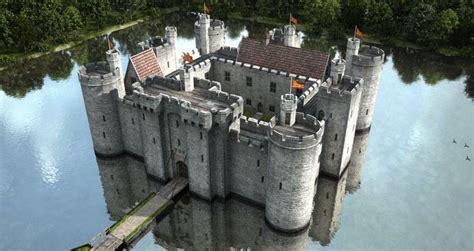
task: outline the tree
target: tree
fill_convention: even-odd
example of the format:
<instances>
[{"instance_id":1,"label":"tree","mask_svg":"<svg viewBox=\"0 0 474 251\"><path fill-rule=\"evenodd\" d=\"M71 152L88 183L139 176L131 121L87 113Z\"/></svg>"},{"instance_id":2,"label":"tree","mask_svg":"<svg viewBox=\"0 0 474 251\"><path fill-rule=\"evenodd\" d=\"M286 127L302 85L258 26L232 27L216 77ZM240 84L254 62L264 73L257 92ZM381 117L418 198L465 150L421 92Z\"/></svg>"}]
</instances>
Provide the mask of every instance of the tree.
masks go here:
<instances>
[{"instance_id":1,"label":"tree","mask_svg":"<svg viewBox=\"0 0 474 251\"><path fill-rule=\"evenodd\" d=\"M459 23L458 17L456 13L456 12L451 9L446 9L448 10L444 10L439 14L437 19L435 23L435 31L436 37L434 38L440 41L446 41L453 32Z\"/></svg>"},{"instance_id":2,"label":"tree","mask_svg":"<svg viewBox=\"0 0 474 251\"><path fill-rule=\"evenodd\" d=\"M11 20L13 19L13 13L5 9L1 9L3 10L0 10L0 46L5 47L9 47L14 45Z\"/></svg>"},{"instance_id":3,"label":"tree","mask_svg":"<svg viewBox=\"0 0 474 251\"><path fill-rule=\"evenodd\" d=\"M473 42L474 36L474 8L464 6L455 10L460 21L454 31L452 37L451 35L451 40L454 44L459 45L466 45Z\"/></svg>"},{"instance_id":4,"label":"tree","mask_svg":"<svg viewBox=\"0 0 474 251\"><path fill-rule=\"evenodd\" d=\"M415 42L422 43L426 43L430 41L434 35L435 30L434 28L434 24L436 20L436 11L431 5L422 3L424 4L420 4L411 10L404 22L405 31L405 35L407 39Z\"/></svg>"},{"instance_id":5,"label":"tree","mask_svg":"<svg viewBox=\"0 0 474 251\"><path fill-rule=\"evenodd\" d=\"M81 18L80 13L74 6L68 6L64 12L64 30L68 32L75 31L81 27L82 26L82 22Z\"/></svg>"},{"instance_id":6,"label":"tree","mask_svg":"<svg viewBox=\"0 0 474 251\"><path fill-rule=\"evenodd\" d=\"M311 31L319 33L326 28L328 28L337 24L337 20L339 16L340 10L339 0L329 0L325 1L321 0L306 0L303 4L303 18L309 24Z\"/></svg>"},{"instance_id":7,"label":"tree","mask_svg":"<svg viewBox=\"0 0 474 251\"><path fill-rule=\"evenodd\" d=\"M388 3L384 2L374 2L371 6L367 14L366 23L369 29L374 32L383 35L388 35L392 34L395 26L395 23L392 10Z\"/></svg>"}]
</instances>

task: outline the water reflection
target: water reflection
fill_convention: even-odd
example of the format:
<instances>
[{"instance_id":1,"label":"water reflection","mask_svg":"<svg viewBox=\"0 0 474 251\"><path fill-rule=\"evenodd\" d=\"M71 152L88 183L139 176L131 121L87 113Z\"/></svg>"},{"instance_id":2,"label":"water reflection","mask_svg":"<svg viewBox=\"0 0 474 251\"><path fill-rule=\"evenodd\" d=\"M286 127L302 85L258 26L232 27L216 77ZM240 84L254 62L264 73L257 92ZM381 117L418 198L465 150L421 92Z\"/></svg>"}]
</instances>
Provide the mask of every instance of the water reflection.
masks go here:
<instances>
[{"instance_id":1,"label":"water reflection","mask_svg":"<svg viewBox=\"0 0 474 251\"><path fill-rule=\"evenodd\" d=\"M264 208L260 208L241 200L232 198L223 203L217 201L210 203L185 194L176 204L173 210L156 225L148 235L152 235L154 245L158 245L170 250L182 249L189 250L199 249L218 250L240 249L263 250L307 250L308 239L323 246L328 245L338 229L342 207L346 189L355 192L360 183L360 178L368 134L357 135L354 148L361 151L340 180L336 180L322 176L318 179L317 193L314 199L315 204L311 227L297 234L286 235L275 232L266 225ZM150 192L159 190L161 186L158 182L147 176L146 170L143 162L135 158L126 155L118 158L97 158L104 195L110 219L116 221L122 217L137 203L144 199ZM143 248L139 240L136 248Z\"/></svg>"}]
</instances>

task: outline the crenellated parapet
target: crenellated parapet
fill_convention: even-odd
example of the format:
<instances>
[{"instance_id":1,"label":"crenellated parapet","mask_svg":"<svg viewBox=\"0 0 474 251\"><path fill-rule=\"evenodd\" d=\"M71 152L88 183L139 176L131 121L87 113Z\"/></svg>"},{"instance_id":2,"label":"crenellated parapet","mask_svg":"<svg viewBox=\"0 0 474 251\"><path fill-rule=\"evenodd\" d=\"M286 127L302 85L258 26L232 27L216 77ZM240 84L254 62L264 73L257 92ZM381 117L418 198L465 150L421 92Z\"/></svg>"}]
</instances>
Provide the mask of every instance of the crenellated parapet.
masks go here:
<instances>
[{"instance_id":1,"label":"crenellated parapet","mask_svg":"<svg viewBox=\"0 0 474 251\"><path fill-rule=\"evenodd\" d=\"M248 131L254 133L263 135L267 135L272 129L272 124L268 122L262 121L260 121L254 118L250 118L245 116L241 116L240 119L240 129Z\"/></svg>"},{"instance_id":2,"label":"crenellated parapet","mask_svg":"<svg viewBox=\"0 0 474 251\"><path fill-rule=\"evenodd\" d=\"M238 53L238 49L234 47L224 46L224 47L220 49L217 53L221 55L230 57L235 58L236 58Z\"/></svg>"},{"instance_id":3,"label":"crenellated parapet","mask_svg":"<svg viewBox=\"0 0 474 251\"><path fill-rule=\"evenodd\" d=\"M140 52L146 50L150 48L154 48L155 51L164 49L171 46L171 44L168 40L168 38L166 38L159 36L155 36L148 39L146 40L138 43L137 45Z\"/></svg>"},{"instance_id":4,"label":"crenellated parapet","mask_svg":"<svg viewBox=\"0 0 474 251\"><path fill-rule=\"evenodd\" d=\"M371 67L383 65L385 54L384 56L384 51L377 47L369 45L364 45L360 47L360 48L357 55L352 56L352 64L355 65Z\"/></svg>"},{"instance_id":5,"label":"crenellated parapet","mask_svg":"<svg viewBox=\"0 0 474 251\"><path fill-rule=\"evenodd\" d=\"M283 131L279 131L274 129L270 131L268 136L273 143L285 148L294 149L303 149L312 147L319 143L321 139L323 132L323 122L318 120L313 116L297 112L296 117L297 119L295 124L298 125L310 126L310 128L315 131L313 134L298 136L292 134L288 134Z\"/></svg>"},{"instance_id":6,"label":"crenellated parapet","mask_svg":"<svg viewBox=\"0 0 474 251\"><path fill-rule=\"evenodd\" d=\"M81 66L78 73L80 83L83 85L91 86L102 86L107 85L114 84L121 79L120 70L117 68L112 71L110 70L109 65L105 62L100 62L96 63L90 63L85 66Z\"/></svg>"}]
</instances>

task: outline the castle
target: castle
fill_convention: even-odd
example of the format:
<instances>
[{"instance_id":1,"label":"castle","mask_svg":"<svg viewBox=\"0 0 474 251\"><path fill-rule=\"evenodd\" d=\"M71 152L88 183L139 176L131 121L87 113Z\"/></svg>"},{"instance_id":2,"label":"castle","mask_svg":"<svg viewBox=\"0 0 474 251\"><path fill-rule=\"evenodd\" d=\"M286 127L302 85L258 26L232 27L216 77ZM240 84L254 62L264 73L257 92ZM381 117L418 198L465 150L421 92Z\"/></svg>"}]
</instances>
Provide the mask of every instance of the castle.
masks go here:
<instances>
[{"instance_id":1,"label":"castle","mask_svg":"<svg viewBox=\"0 0 474 251\"><path fill-rule=\"evenodd\" d=\"M313 201L320 175L337 179L344 175L350 160L355 134L370 129L381 68L385 53L379 48L361 45L358 38L348 39L345 59L330 59L329 54L300 48L300 39L294 27L290 25L269 32L264 42L243 38L238 48L224 47L225 22L211 18L206 14L199 14L195 25L196 50L192 52L193 63L183 63L179 58L176 47L177 31L175 27L167 27L165 37L155 37L138 44L140 52L131 56L123 79L119 51L112 49L106 52L107 61L82 66L78 72L81 85L95 152L100 156L115 156L125 153L141 158L149 175L164 183L177 176L189 178L189 189L192 194L208 201L235 196L265 208L265 222L273 229L284 232L297 232L308 228L313 210ZM291 79L304 84L304 90L290 90Z\"/></svg>"}]
</instances>

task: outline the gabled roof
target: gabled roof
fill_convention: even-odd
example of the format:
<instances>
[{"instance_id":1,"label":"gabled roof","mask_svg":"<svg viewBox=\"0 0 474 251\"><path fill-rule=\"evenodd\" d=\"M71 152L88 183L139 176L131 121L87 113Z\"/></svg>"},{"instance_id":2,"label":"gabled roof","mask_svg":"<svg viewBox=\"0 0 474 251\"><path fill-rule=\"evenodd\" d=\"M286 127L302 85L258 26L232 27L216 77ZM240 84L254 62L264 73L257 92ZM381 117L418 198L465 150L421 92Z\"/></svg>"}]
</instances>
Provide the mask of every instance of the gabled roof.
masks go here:
<instances>
[{"instance_id":1,"label":"gabled roof","mask_svg":"<svg viewBox=\"0 0 474 251\"><path fill-rule=\"evenodd\" d=\"M160 67L156 56L151 48L134 55L130 57L130 61L140 81L142 81L148 77L154 75L159 76L163 76L163 74Z\"/></svg>"},{"instance_id":2,"label":"gabled roof","mask_svg":"<svg viewBox=\"0 0 474 251\"><path fill-rule=\"evenodd\" d=\"M325 73L329 57L327 53L320 52L312 50L286 46L278 44L271 44L266 45L262 42L244 37L240 43L238 52L237 61L251 64L286 72L318 79L322 79Z\"/></svg>"}]
</instances>

